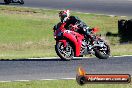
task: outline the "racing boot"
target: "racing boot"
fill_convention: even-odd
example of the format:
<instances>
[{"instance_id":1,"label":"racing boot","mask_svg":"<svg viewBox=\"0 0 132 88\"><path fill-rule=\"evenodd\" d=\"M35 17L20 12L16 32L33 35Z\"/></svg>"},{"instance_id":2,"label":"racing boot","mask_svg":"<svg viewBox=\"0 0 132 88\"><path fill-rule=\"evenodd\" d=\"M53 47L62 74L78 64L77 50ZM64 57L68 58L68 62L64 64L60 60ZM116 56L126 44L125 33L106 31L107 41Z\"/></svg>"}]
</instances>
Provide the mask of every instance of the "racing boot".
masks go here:
<instances>
[{"instance_id":1,"label":"racing boot","mask_svg":"<svg viewBox=\"0 0 132 88\"><path fill-rule=\"evenodd\" d=\"M90 40L90 44L93 45L95 40L96 40L96 36L92 35L90 31L89 30L91 29L86 28L82 30L84 30L84 32L85 36L86 34L86 39L89 40Z\"/></svg>"},{"instance_id":2,"label":"racing boot","mask_svg":"<svg viewBox=\"0 0 132 88\"><path fill-rule=\"evenodd\" d=\"M87 51L91 51L95 44L96 38L95 36L90 34L88 32L84 35L86 35L86 39L91 43L89 44L88 45L89 50Z\"/></svg>"}]
</instances>

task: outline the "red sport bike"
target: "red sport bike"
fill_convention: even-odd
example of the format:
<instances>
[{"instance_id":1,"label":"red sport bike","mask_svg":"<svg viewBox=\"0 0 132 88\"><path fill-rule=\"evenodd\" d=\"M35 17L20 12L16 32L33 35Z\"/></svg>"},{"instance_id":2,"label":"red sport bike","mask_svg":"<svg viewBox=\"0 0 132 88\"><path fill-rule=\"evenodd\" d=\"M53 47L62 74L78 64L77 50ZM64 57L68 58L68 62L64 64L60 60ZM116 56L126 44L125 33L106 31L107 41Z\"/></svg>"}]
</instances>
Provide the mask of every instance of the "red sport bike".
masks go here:
<instances>
[{"instance_id":1,"label":"red sport bike","mask_svg":"<svg viewBox=\"0 0 132 88\"><path fill-rule=\"evenodd\" d=\"M58 23L58 24L54 26L53 31L54 29L54 38L56 41L55 50L58 56L63 60L70 60L74 58L72 57L82 57L83 55L92 54L96 56L97 58L102 59L107 59L110 55L110 48L108 44L102 39L100 37L96 36L94 32L95 30L95 28L91 29L90 33L94 36L95 40L95 41L91 43L92 40L88 39L86 39L86 37L82 34L80 34L72 30L76 30L77 26L75 25L71 25L69 28L69 30L64 30L60 28L60 24L62 23Z\"/></svg>"}]
</instances>

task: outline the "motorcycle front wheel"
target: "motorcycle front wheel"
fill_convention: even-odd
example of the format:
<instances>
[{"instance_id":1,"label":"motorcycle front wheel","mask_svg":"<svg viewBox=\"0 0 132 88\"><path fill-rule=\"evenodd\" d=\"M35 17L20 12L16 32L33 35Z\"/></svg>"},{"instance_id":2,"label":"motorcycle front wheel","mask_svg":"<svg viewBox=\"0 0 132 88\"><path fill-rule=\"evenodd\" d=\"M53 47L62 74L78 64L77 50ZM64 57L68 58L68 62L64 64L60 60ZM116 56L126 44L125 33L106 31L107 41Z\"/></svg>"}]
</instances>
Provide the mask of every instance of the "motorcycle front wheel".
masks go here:
<instances>
[{"instance_id":1,"label":"motorcycle front wheel","mask_svg":"<svg viewBox=\"0 0 132 88\"><path fill-rule=\"evenodd\" d=\"M67 42L65 47L63 43L64 42L59 41L57 43L56 41L55 50L56 52L59 57L63 60L69 61L69 60L73 59L74 55L74 51L70 43L68 42Z\"/></svg>"}]
</instances>

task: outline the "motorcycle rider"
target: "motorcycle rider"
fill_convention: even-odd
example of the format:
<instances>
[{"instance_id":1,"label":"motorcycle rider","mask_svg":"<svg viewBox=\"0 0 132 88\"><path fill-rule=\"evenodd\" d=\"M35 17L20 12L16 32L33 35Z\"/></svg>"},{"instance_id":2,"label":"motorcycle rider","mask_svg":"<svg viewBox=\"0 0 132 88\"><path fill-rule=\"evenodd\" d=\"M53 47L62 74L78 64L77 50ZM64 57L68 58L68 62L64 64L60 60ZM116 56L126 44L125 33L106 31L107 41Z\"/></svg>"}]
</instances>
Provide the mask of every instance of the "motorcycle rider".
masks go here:
<instances>
[{"instance_id":1,"label":"motorcycle rider","mask_svg":"<svg viewBox=\"0 0 132 88\"><path fill-rule=\"evenodd\" d=\"M88 39L90 38L92 43L93 43L94 39L91 34L89 30L89 27L82 21L77 17L75 16L70 16L70 10L63 10L65 11L61 11L60 10L59 15L61 22L60 26L61 24L60 28L62 29L64 29L68 30L70 25L77 25L77 29L73 31L79 32L77 33L83 34L87 37L85 38Z\"/></svg>"}]
</instances>

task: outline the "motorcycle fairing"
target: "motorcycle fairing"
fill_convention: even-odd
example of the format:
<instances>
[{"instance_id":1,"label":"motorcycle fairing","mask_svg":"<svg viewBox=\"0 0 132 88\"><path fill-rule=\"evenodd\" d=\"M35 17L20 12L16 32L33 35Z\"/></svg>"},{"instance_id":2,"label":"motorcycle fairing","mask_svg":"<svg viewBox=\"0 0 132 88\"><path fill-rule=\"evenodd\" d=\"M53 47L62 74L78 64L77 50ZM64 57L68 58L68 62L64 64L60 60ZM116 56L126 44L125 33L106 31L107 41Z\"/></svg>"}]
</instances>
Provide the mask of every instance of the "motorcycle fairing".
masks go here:
<instances>
[{"instance_id":1,"label":"motorcycle fairing","mask_svg":"<svg viewBox=\"0 0 132 88\"><path fill-rule=\"evenodd\" d=\"M68 30L65 30L63 34L64 37L68 39L74 44L75 48L75 56L80 56L80 52L82 43L82 39L85 38L80 34L76 32Z\"/></svg>"}]
</instances>

